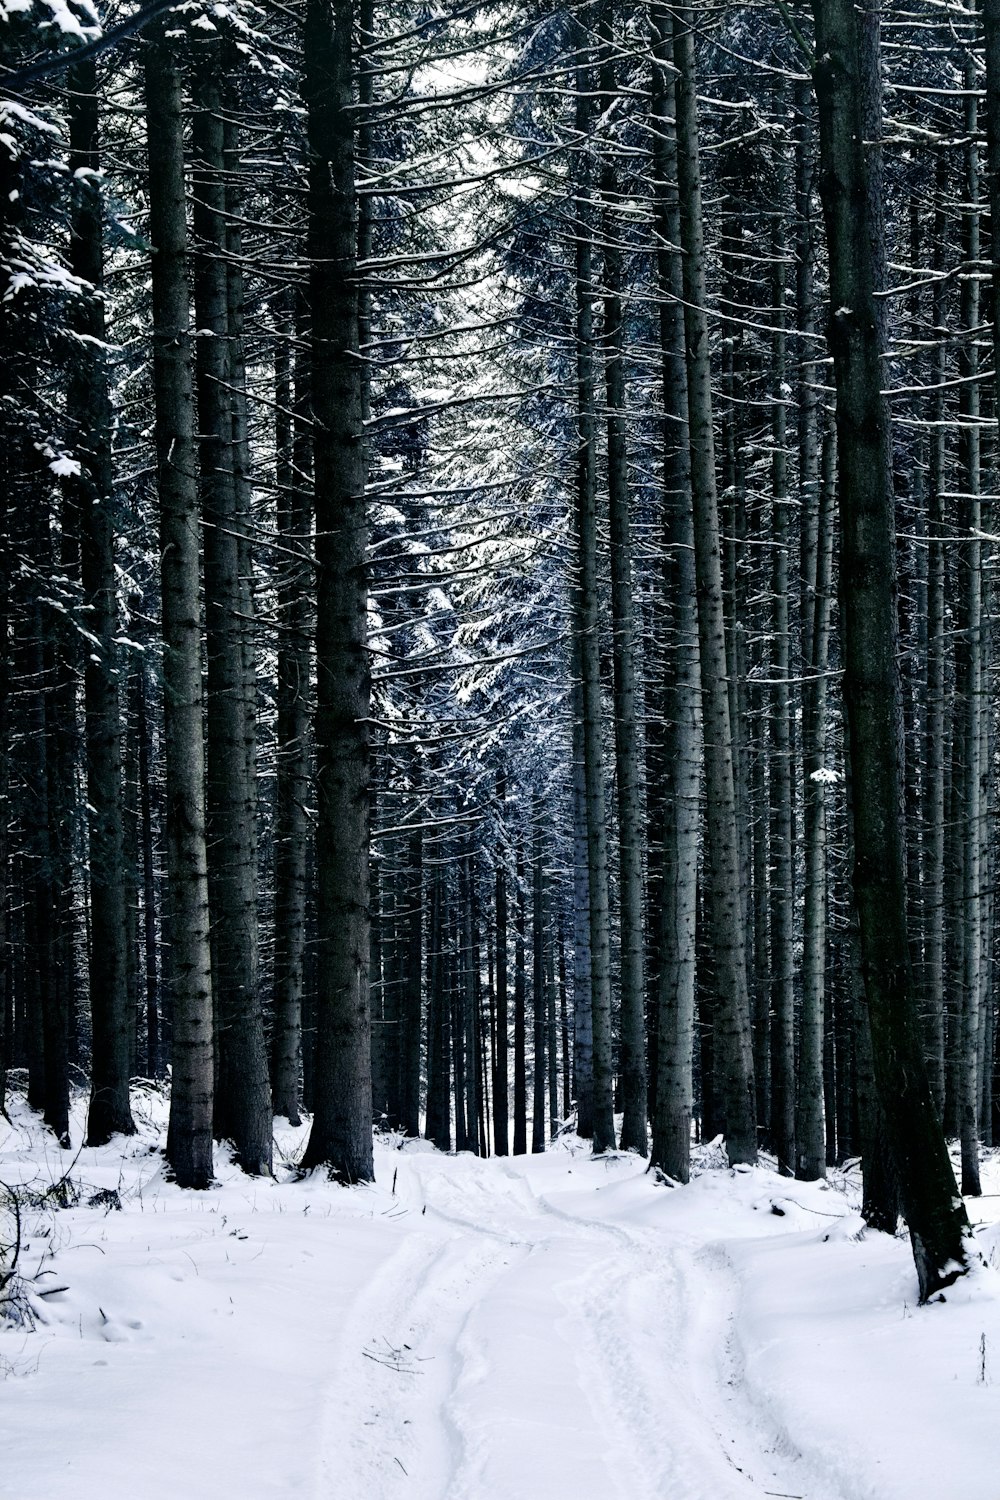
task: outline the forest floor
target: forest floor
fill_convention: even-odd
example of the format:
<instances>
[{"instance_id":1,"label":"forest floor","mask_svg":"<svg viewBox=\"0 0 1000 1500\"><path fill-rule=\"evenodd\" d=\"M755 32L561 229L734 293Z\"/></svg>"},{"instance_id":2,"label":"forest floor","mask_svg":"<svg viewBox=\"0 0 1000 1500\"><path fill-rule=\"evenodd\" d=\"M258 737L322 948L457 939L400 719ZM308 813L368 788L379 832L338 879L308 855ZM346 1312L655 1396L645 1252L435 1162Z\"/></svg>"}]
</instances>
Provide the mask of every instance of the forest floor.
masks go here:
<instances>
[{"instance_id":1,"label":"forest floor","mask_svg":"<svg viewBox=\"0 0 1000 1500\"><path fill-rule=\"evenodd\" d=\"M484 1160L384 1138L376 1150L377 1183L347 1191L290 1168L305 1130L280 1132L277 1181L247 1180L220 1154L218 1187L200 1195L169 1184L161 1169L166 1100L149 1088L134 1096L140 1134L102 1149L62 1153L15 1094L0 1132L0 1178L8 1189L5 1240L15 1240L10 1189L18 1189L21 1243L5 1291L10 1318L0 1331L0 1500L492 1500L909 1500L1000 1499L1000 1159L987 1159L983 1198L970 1205L987 1267L935 1304L919 1309L908 1241L864 1231L855 1172L833 1174L828 1185L792 1183L763 1168L729 1171L715 1145L699 1150L695 1180L685 1189L657 1183L634 1156L593 1159L582 1141L566 1135L542 1156ZM80 1140L83 1100L73 1120Z\"/></svg>"}]
</instances>

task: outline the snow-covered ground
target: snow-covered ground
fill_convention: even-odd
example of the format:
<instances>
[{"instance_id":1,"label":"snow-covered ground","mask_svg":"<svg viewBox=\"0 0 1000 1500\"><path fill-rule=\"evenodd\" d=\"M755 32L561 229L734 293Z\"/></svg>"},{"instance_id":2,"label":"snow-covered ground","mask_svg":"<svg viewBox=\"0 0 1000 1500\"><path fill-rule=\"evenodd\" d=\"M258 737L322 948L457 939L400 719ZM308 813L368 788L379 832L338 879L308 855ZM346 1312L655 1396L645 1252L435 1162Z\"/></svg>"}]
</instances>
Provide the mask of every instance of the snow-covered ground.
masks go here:
<instances>
[{"instance_id":1,"label":"snow-covered ground","mask_svg":"<svg viewBox=\"0 0 1000 1500\"><path fill-rule=\"evenodd\" d=\"M0 1180L25 1187L17 1272L5 1290L34 1325L0 1330L0 1500L603 1500L738 1500L777 1495L813 1500L1000 1500L1000 1277L990 1268L946 1294L946 1302L919 1309L908 1243L864 1231L856 1210L857 1182L839 1175L828 1186L793 1184L763 1169L730 1172L709 1147L689 1188L659 1186L632 1156L596 1160L571 1136L538 1157L480 1160L386 1140L376 1151L377 1184L347 1191L283 1167L274 1183L246 1179L221 1156L218 1188L203 1194L178 1190L162 1176L163 1098L146 1089L135 1095L140 1136L102 1149L62 1154L14 1096L11 1128L0 1122ZM1000 1163L987 1162L982 1200L970 1206L977 1221L1000 1216ZM1000 1233L987 1222L978 1233L986 1260L1000 1259ZM283 1131L280 1155L291 1162L304 1132Z\"/></svg>"}]
</instances>

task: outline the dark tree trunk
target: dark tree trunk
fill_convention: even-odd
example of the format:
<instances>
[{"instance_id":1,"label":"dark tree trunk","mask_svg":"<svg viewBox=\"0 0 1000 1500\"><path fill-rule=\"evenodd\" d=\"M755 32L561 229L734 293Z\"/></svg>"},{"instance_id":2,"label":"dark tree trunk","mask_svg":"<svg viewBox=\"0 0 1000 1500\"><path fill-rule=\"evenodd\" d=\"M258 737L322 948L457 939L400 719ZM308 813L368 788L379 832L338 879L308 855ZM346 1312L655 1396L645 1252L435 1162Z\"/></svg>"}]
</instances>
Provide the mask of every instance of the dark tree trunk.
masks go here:
<instances>
[{"instance_id":1,"label":"dark tree trunk","mask_svg":"<svg viewBox=\"0 0 1000 1500\"><path fill-rule=\"evenodd\" d=\"M199 336L196 346L200 470L205 542L205 607L207 650L207 814L209 894L212 923L213 992L216 1006L217 1081L214 1105L215 1136L232 1141L239 1164L252 1175L271 1171L271 1106L258 971L256 809L252 723L248 726L248 611L243 582L242 539L247 523L235 396L242 375L235 348L228 255L225 129L224 112L233 105L225 90L223 43L217 38L197 43L192 134L194 197L194 302Z\"/></svg>"},{"instance_id":2,"label":"dark tree trunk","mask_svg":"<svg viewBox=\"0 0 1000 1500\"><path fill-rule=\"evenodd\" d=\"M414 1138L419 1136L420 1124L421 1001L422 995L423 937L423 836L421 828L413 828L408 835L407 882L404 886L408 914L405 926L405 955L400 998L400 1078L401 1124L405 1133Z\"/></svg>"},{"instance_id":3,"label":"dark tree trunk","mask_svg":"<svg viewBox=\"0 0 1000 1500\"><path fill-rule=\"evenodd\" d=\"M756 1161L757 1150L739 829L736 814L732 729L728 688L719 527L714 450L710 359L705 280L705 251L701 198L694 48L690 10L676 11L675 46L679 190L684 289L692 495L704 733L707 822L708 901L717 1033L714 1063L729 1158L732 1163Z\"/></svg>"},{"instance_id":4,"label":"dark tree trunk","mask_svg":"<svg viewBox=\"0 0 1000 1500\"><path fill-rule=\"evenodd\" d=\"M906 914L906 866L903 846L901 704L898 670L891 442L887 407L881 392L882 332L876 306L880 189L877 150L866 161L864 124L879 116L870 101L880 96L877 44L864 40L852 0L814 0L818 57L815 78L820 123L821 185L829 248L831 316L828 329L836 382L841 518L841 583L845 694L850 746L854 840L854 890L859 919L862 965L872 1041L874 1073L911 1238L922 1301L969 1268L969 1223L956 1189L944 1137L933 1106L925 1067L910 961Z\"/></svg>"},{"instance_id":5,"label":"dark tree trunk","mask_svg":"<svg viewBox=\"0 0 1000 1500\"><path fill-rule=\"evenodd\" d=\"M547 1011L545 965L546 886L544 868L544 844L542 828L543 809L540 797L536 794L532 802L533 834L532 873L533 877L532 932L533 961L532 998L533 1032L532 1134L531 1150L534 1154L545 1150L546 1031Z\"/></svg>"},{"instance_id":6,"label":"dark tree trunk","mask_svg":"<svg viewBox=\"0 0 1000 1500\"><path fill-rule=\"evenodd\" d=\"M167 973L172 1002L172 1088L167 1154L180 1186L207 1187L212 1178L213 1052L211 973L206 855L200 622L199 617L201 527L197 479L188 283L181 85L174 44L165 34L166 22L157 24L146 53L146 98L149 151L150 236L153 248L153 361L161 548L168 925Z\"/></svg>"},{"instance_id":7,"label":"dark tree trunk","mask_svg":"<svg viewBox=\"0 0 1000 1500\"><path fill-rule=\"evenodd\" d=\"M598 537L593 303L595 299L589 173L584 156L578 164L575 237L577 440L578 452L575 497L575 532L577 567L575 594L575 630L580 679L590 921L590 966L592 1017L593 1147L596 1154L615 1148L612 1073L610 937L600 663L600 619L598 565ZM578 23L580 48L576 64L576 130L581 141L588 137L591 111L591 69L583 23Z\"/></svg>"},{"instance_id":8,"label":"dark tree trunk","mask_svg":"<svg viewBox=\"0 0 1000 1500\"><path fill-rule=\"evenodd\" d=\"M508 1073L508 946L507 889L504 859L506 848L501 844L498 853L495 876L495 950L496 956L495 997L493 1098L494 1148L496 1155L508 1155L509 1148ZM506 779L502 771L497 778L497 817L502 828L505 813Z\"/></svg>"},{"instance_id":9,"label":"dark tree trunk","mask_svg":"<svg viewBox=\"0 0 1000 1500\"><path fill-rule=\"evenodd\" d=\"M275 796L274 1011L271 1058L273 1111L299 1124L307 881L308 820L306 810L309 762L310 679L311 507L308 479L311 456L311 438L307 421L309 398L307 339L302 295L297 289L291 295L287 332L278 333L285 352L277 401L279 407L277 528L285 550L278 556L276 584L278 628L276 700L276 792ZM298 333L293 371L287 352L293 333Z\"/></svg>"},{"instance_id":10,"label":"dark tree trunk","mask_svg":"<svg viewBox=\"0 0 1000 1500\"><path fill-rule=\"evenodd\" d=\"M426 1138L443 1151L451 1150L449 1030L448 1000L445 961L444 875L440 865L436 865L431 876L427 966L428 1010Z\"/></svg>"},{"instance_id":11,"label":"dark tree trunk","mask_svg":"<svg viewBox=\"0 0 1000 1500\"><path fill-rule=\"evenodd\" d=\"M526 909L523 834L519 831L516 858L515 950L514 1015L514 1064L513 1107L514 1113L513 1154L519 1155L527 1153L527 1080L526 1057L526 978L525 965L526 943Z\"/></svg>"},{"instance_id":12,"label":"dark tree trunk","mask_svg":"<svg viewBox=\"0 0 1000 1500\"><path fill-rule=\"evenodd\" d=\"M688 1181L693 1103L693 1059L695 1004L695 939L701 763L700 706L697 610L690 491L690 449L688 435L682 275L677 247L680 239L671 22L665 7L656 4L651 13L653 55L652 92L653 156L657 189L654 201L665 422L663 431L665 560L663 581L664 631L670 648L664 659L664 716L667 725L664 754L662 879L660 910L657 1067L651 1160L677 1181Z\"/></svg>"},{"instance_id":13,"label":"dark tree trunk","mask_svg":"<svg viewBox=\"0 0 1000 1500\"><path fill-rule=\"evenodd\" d=\"M326 1165L341 1182L373 1179L368 971L370 942L368 905L370 669L367 648L367 520L363 426L366 372L360 360L356 266L357 200L355 188L352 64L354 10L352 0L308 0L305 33L305 94L308 112L310 298L318 587L316 613L317 940L319 957L315 1116L303 1165Z\"/></svg>"},{"instance_id":14,"label":"dark tree trunk","mask_svg":"<svg viewBox=\"0 0 1000 1500\"><path fill-rule=\"evenodd\" d=\"M144 1003L146 1030L146 1067L149 1078L160 1078L166 1075L161 1047L161 1029L159 975L160 967L156 918L157 897L154 846L152 794L153 762L151 742L152 732L149 709L145 659L140 657L136 667L136 732L138 744L139 812L143 898Z\"/></svg>"},{"instance_id":15,"label":"dark tree trunk","mask_svg":"<svg viewBox=\"0 0 1000 1500\"><path fill-rule=\"evenodd\" d=\"M586 797L584 769L583 727L578 644L574 639L573 653L574 669L570 696L573 716L572 735L573 757L573 916L574 920L573 975L574 1044L573 1055L573 1088L577 1112L577 1131L581 1138L590 1139L593 1135L593 1016L591 1000L591 966L589 874L587 854Z\"/></svg>"},{"instance_id":16,"label":"dark tree trunk","mask_svg":"<svg viewBox=\"0 0 1000 1500\"><path fill-rule=\"evenodd\" d=\"M632 555L626 426L626 385L622 295L623 271L616 206L621 196L615 164L616 140L613 127L603 137L599 184L603 246L603 336L607 429L607 456L614 683L614 721L619 845L621 1090L623 1116L620 1147L646 1156L648 1148L643 909L643 839L640 779L640 739L637 709L635 619L632 579ZM617 99L609 5L601 5L600 103L606 119L610 121Z\"/></svg>"},{"instance_id":17,"label":"dark tree trunk","mask_svg":"<svg viewBox=\"0 0 1000 1500\"><path fill-rule=\"evenodd\" d=\"M112 419L104 352L102 205L96 176L100 168L96 63L89 59L71 70L70 143L69 167L74 183L71 210L70 266L74 273L94 287L95 295L77 307L74 330L82 336L67 393L67 411L74 428L81 473L74 483L81 538L81 578L90 644L85 667L85 707L91 927L89 974L93 1033L91 1102L88 1119L88 1145L103 1145L115 1132L134 1133L129 1101L132 1022L127 981L126 914L122 832L120 722L112 464L110 451Z\"/></svg>"}]
</instances>

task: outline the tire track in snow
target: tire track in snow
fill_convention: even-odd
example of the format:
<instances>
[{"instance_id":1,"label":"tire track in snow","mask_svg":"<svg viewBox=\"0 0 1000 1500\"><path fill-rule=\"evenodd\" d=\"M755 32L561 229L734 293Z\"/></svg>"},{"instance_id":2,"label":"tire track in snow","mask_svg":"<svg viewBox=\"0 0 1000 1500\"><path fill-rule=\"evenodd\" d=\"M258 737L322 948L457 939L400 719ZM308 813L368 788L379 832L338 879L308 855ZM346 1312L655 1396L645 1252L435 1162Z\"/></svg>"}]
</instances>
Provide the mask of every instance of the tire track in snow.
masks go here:
<instances>
[{"instance_id":1,"label":"tire track in snow","mask_svg":"<svg viewBox=\"0 0 1000 1500\"><path fill-rule=\"evenodd\" d=\"M871 1490L848 1487L797 1449L765 1400L749 1386L735 1331L740 1283L722 1244L702 1245L683 1236L589 1221L548 1203L549 1211L587 1227L611 1230L630 1245L629 1270L603 1281L596 1275L569 1292L591 1329L590 1350L603 1372L606 1392L639 1449L648 1455L650 1500L669 1494L672 1500L741 1500L749 1496L790 1495L806 1500L871 1500Z\"/></svg>"},{"instance_id":2,"label":"tire track in snow","mask_svg":"<svg viewBox=\"0 0 1000 1500\"><path fill-rule=\"evenodd\" d=\"M337 1372L330 1386L314 1496L365 1500L538 1500L750 1500L780 1493L815 1500L865 1500L797 1452L766 1405L747 1385L734 1332L739 1282L721 1246L706 1247L688 1237L586 1218L553 1202L508 1162L415 1155L401 1163L401 1200L411 1208L399 1249L378 1270L343 1328Z\"/></svg>"},{"instance_id":3,"label":"tire track in snow","mask_svg":"<svg viewBox=\"0 0 1000 1500\"><path fill-rule=\"evenodd\" d=\"M314 1492L315 1500L382 1500L403 1495L421 1500L442 1500L442 1477L455 1468L457 1436L441 1415L456 1374L455 1341L466 1310L516 1250L508 1243L421 1224L419 1229L409 1228L397 1251L377 1270L340 1331L334 1373L320 1400L321 1417Z\"/></svg>"}]
</instances>

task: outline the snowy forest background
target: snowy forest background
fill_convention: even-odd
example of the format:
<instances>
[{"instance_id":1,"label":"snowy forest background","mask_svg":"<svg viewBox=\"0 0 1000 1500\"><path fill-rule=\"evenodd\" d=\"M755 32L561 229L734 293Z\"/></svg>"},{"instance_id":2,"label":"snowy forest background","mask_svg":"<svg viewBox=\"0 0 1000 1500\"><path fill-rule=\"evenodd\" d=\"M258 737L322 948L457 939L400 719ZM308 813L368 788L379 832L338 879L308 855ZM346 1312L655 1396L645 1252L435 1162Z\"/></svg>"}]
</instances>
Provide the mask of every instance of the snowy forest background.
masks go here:
<instances>
[{"instance_id":1,"label":"snowy forest background","mask_svg":"<svg viewBox=\"0 0 1000 1500\"><path fill-rule=\"evenodd\" d=\"M133 1132L129 1079L172 1077L167 1159L181 1188L209 1185L215 1138L251 1177L273 1173L273 1118L312 1120L302 1161L351 1184L373 1179L372 1125L479 1155L538 1152L570 1121L594 1150L646 1152L667 1180L687 1182L693 1145L724 1136L729 1160L811 1180L860 1156L868 1224L910 1227L922 1300L954 1280L970 1251L944 1138L959 1138L962 1193L975 1198L997 1118L995 483L995 219L1000 210L1000 7L926 4L908 8L623 5L199 5L99 15L83 0L8 3L2 25L0 482L0 974L4 1072L68 1149L73 1083L89 1083L88 1145Z\"/></svg>"}]
</instances>

